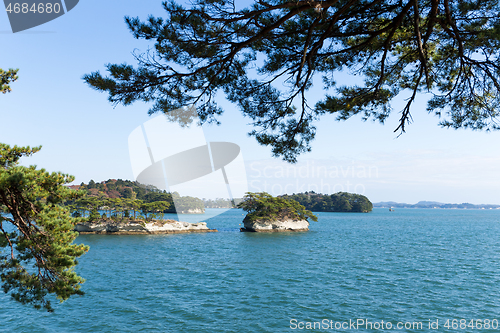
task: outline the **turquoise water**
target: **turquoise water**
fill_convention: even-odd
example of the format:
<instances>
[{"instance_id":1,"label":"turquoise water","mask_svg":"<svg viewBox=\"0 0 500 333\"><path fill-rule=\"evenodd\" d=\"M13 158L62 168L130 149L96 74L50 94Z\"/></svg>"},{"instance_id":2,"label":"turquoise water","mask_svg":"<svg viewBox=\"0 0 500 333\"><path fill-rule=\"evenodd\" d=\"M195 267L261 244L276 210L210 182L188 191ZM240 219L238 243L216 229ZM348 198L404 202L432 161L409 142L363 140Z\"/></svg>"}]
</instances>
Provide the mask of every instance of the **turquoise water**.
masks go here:
<instances>
[{"instance_id":1,"label":"turquoise water","mask_svg":"<svg viewBox=\"0 0 500 333\"><path fill-rule=\"evenodd\" d=\"M446 210L402 209L390 212L386 209L376 209L370 214L336 213L317 213L320 222L311 224L309 233L241 233L238 228L243 216L241 210L232 210L208 220L209 227L219 229L219 233L136 236L111 236L91 235L79 236L77 241L90 245L91 251L81 259L76 271L88 280L84 285L85 296L73 298L62 304L56 304L56 313L50 314L17 304L1 294L0 331L11 332L353 332L496 332L500 329L446 329L446 319L463 319L500 320L500 210ZM370 322L376 326L343 327L337 326L360 319ZM422 328L397 329L397 323L422 323ZM324 329L306 329L307 322L320 322ZM375 329L382 321L392 323L392 329ZM429 330L429 320L434 323L438 320L438 330ZM190 216L182 216L180 220L189 220ZM218 210L207 210L212 214Z\"/></svg>"}]
</instances>

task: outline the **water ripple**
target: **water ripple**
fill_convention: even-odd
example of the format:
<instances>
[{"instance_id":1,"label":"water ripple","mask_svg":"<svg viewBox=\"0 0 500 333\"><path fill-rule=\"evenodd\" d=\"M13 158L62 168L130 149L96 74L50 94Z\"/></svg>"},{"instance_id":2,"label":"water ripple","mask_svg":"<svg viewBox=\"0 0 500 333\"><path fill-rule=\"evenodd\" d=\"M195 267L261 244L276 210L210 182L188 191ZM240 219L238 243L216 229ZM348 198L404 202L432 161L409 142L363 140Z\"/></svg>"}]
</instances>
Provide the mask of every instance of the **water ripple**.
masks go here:
<instances>
[{"instance_id":1,"label":"water ripple","mask_svg":"<svg viewBox=\"0 0 500 333\"><path fill-rule=\"evenodd\" d=\"M369 214L349 214L319 213L319 223L311 223L311 232L259 234L238 232L242 216L240 211L231 211L208 220L208 226L219 229L219 233L197 234L110 237L97 235L81 236L77 240L91 246L91 251L80 260L77 271L88 280L84 286L86 296L73 298L61 305L56 305L56 313L48 314L18 305L2 295L1 328L10 332L277 332L297 331L290 329L290 320L307 321L331 320L340 322L362 318L374 321L419 321L455 319L500 319L500 239L500 211L411 210L389 213L378 209Z\"/></svg>"}]
</instances>

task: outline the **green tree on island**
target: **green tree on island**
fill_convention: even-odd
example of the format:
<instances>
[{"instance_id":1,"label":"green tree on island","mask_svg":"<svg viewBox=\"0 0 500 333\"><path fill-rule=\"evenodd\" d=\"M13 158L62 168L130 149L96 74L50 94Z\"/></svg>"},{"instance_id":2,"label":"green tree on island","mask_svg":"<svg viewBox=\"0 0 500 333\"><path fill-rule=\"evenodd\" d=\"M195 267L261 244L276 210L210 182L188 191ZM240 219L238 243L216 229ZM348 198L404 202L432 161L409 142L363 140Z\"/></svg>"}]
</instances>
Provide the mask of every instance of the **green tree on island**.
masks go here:
<instances>
[{"instance_id":1,"label":"green tree on island","mask_svg":"<svg viewBox=\"0 0 500 333\"><path fill-rule=\"evenodd\" d=\"M59 173L50 173L42 169L38 170L35 166L25 167L19 165L19 159L24 156L29 156L39 151L41 147L13 147L0 143L0 274L3 290L16 300L24 304L31 304L38 309L42 307L49 311L53 311L48 295L53 293L61 302L73 295L82 295L80 288L84 280L72 269L77 263L76 259L88 251L88 246L72 244L78 234L72 230L79 220L71 217L67 209L60 205L65 201L77 199L82 193L62 186L73 181L74 177Z\"/></svg>"},{"instance_id":2,"label":"green tree on island","mask_svg":"<svg viewBox=\"0 0 500 333\"><path fill-rule=\"evenodd\" d=\"M313 221L317 221L317 217L310 211L305 209L305 207L293 199L287 199L279 197L275 197L265 192L255 193L247 192L242 201L236 206L248 212L244 220L251 221L255 221L259 220L264 221L289 220L305 220L310 219Z\"/></svg>"},{"instance_id":3,"label":"green tree on island","mask_svg":"<svg viewBox=\"0 0 500 333\"><path fill-rule=\"evenodd\" d=\"M324 114L335 114L338 120L345 120L355 115L384 122L391 113L391 101L398 96L407 96L406 103L400 109L399 125L394 131L403 133L411 119L410 110L418 95L425 93L429 96L427 111L443 118L439 124L444 127L499 130L498 120L500 100L500 7L497 0L411 0L391 1L369 0L256 0L246 8L239 9L235 0L192 0L186 9L172 0L163 1L166 18L150 17L144 22L137 18L126 17L126 23L135 38L154 41L154 47L145 54L137 54L138 68L125 64L107 64L108 77L96 72L84 76L84 80L95 89L108 92L110 102L128 105L138 100L155 103L149 112L168 112L184 106L196 105L201 121L214 121L223 111L216 103L215 96L223 91L228 100L237 104L245 115L252 119L255 130L250 132L260 144L271 146L273 155L294 163L298 154L310 150L310 142L316 134L315 122ZM322 82L326 96L314 105L308 103L308 92L314 83ZM337 74L348 71L361 79L341 83Z\"/></svg>"},{"instance_id":4,"label":"green tree on island","mask_svg":"<svg viewBox=\"0 0 500 333\"><path fill-rule=\"evenodd\" d=\"M164 216L164 212L166 211L170 208L171 204L169 202L165 201L156 201L154 202L146 203L142 203L141 208L142 211L145 216L147 216L149 212L149 214L153 214L153 217L158 218L163 221Z\"/></svg>"}]
</instances>

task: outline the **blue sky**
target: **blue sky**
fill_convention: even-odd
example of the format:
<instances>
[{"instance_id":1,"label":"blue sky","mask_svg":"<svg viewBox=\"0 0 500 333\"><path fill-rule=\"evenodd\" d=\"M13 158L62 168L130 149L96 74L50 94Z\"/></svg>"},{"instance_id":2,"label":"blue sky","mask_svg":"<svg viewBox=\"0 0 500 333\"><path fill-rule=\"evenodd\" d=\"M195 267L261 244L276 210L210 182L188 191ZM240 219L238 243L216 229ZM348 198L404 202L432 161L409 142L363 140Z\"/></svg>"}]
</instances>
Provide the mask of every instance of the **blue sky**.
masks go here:
<instances>
[{"instance_id":1,"label":"blue sky","mask_svg":"<svg viewBox=\"0 0 500 333\"><path fill-rule=\"evenodd\" d=\"M0 12L0 36L2 43L1 69L19 68L19 80L12 84L12 93L0 96L0 142L21 145L42 145L44 149L31 158L23 160L23 164L35 164L50 171L60 171L76 176L75 183L106 180L110 178L133 179L127 144L128 137L133 129L151 118L146 114L150 106L140 102L128 107L109 105L106 95L90 89L81 79L84 74L103 69L106 63L135 63L131 52L135 50L145 51L150 43L133 39L124 22L124 15L137 16L144 19L150 14L161 16L163 12L160 0L134 1L104 1L86 0L80 2L72 11L55 20L23 32L12 34L6 12ZM211 125L204 128L207 141L229 141L239 144L246 164L250 190L266 190L273 194L311 190L330 193L340 190L362 193L374 202L391 200L412 203L423 200L457 203L463 202L500 204L499 178L500 158L498 145L500 133L490 133L443 129L437 126L438 119L425 111L425 96L421 96L412 110L414 122L408 128L407 133L397 138L393 130L396 126L404 98L399 99L393 104L394 112L385 125L355 118L338 123L333 116L323 117L317 124L317 138L312 144L312 152L301 156L298 163L292 166L271 157L270 148L260 146L246 134L251 128L249 119L243 117L235 106L221 100L226 112L220 119L222 126ZM321 86L315 86L311 93L311 102L322 96ZM339 77L339 82L352 79L346 73Z\"/></svg>"}]
</instances>

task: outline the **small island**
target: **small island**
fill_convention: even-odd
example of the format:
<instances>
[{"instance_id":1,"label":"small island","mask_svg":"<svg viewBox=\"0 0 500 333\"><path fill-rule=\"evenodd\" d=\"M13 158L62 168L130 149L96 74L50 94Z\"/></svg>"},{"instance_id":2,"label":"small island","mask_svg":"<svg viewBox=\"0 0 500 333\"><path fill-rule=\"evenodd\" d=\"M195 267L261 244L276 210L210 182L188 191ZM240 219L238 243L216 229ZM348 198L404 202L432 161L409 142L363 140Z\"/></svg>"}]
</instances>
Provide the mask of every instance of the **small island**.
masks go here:
<instances>
[{"instance_id":1,"label":"small island","mask_svg":"<svg viewBox=\"0 0 500 333\"><path fill-rule=\"evenodd\" d=\"M79 191L85 195L79 200L66 202L70 210L82 214L86 211L100 209L103 207L108 207L108 217L115 213L114 212L138 210L145 212L149 212L153 210L158 210L158 203L162 203L163 213L194 214L203 214L205 211L204 203L201 199L188 196L181 196L176 192L171 193L157 188L151 185L141 184L136 181L109 179L108 181L96 182L92 180L87 184L73 185L68 187L74 190Z\"/></svg>"},{"instance_id":2,"label":"small island","mask_svg":"<svg viewBox=\"0 0 500 333\"><path fill-rule=\"evenodd\" d=\"M236 206L245 210L247 214L243 221L244 227L239 230L243 232L273 232L296 231L309 231L309 224L308 220L317 221L317 217L310 211L305 209L301 204L294 200L278 197L274 197L269 194L264 192L258 193L249 193L245 195L244 200Z\"/></svg>"},{"instance_id":3,"label":"small island","mask_svg":"<svg viewBox=\"0 0 500 333\"><path fill-rule=\"evenodd\" d=\"M149 234L188 233L199 232L216 232L217 230L208 228L206 222L194 223L182 222L171 219L165 219L165 214L173 213L204 214L203 201L197 198L189 197L182 197L176 192L170 193L156 189L155 187L118 179L97 183L91 180L88 185L83 184L71 188L80 192L81 197L65 202L66 207L71 211L73 217L80 219L73 229L81 234L109 234L116 235Z\"/></svg>"},{"instance_id":4,"label":"small island","mask_svg":"<svg viewBox=\"0 0 500 333\"><path fill-rule=\"evenodd\" d=\"M140 205L140 207L132 205L127 205L127 201L120 205L121 201L109 199L103 202L91 197L83 197L70 206L80 208L73 212L73 217L78 218L79 222L75 226L74 230L82 234L108 234L119 235L142 234L157 234L180 233L205 232L216 232L217 230L208 228L206 222L194 223L182 222L171 219L165 219L165 212L169 209L170 203L163 201L158 201ZM99 207L99 203L109 205ZM140 208L138 212L136 208Z\"/></svg>"}]
</instances>

